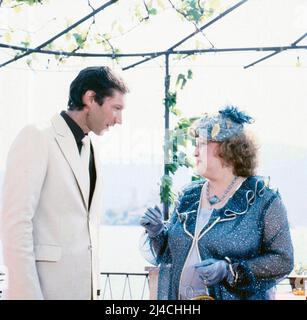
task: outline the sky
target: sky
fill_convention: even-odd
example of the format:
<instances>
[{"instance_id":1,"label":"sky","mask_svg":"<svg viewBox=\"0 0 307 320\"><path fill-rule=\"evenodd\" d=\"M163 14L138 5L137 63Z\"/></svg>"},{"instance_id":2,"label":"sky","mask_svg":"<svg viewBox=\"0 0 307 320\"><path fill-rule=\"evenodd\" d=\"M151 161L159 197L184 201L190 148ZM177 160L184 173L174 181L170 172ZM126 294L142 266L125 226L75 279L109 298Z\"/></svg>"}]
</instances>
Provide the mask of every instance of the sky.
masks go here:
<instances>
[{"instance_id":1,"label":"sky","mask_svg":"<svg viewBox=\"0 0 307 320\"><path fill-rule=\"evenodd\" d=\"M307 170L304 165L307 160L307 125L307 98L306 94L307 74L307 59L306 50L293 50L281 53L248 69L242 67L268 54L264 52L226 53L205 54L194 59L170 60L171 88L174 89L177 75L192 70L193 78L178 95L178 105L182 110L184 116L197 116L205 112L213 112L227 104L234 104L254 117L256 122L249 128L257 137L260 148L260 161L259 174L272 175L273 182L285 192L295 187L296 194L284 195L288 202L293 203L295 196L301 200L300 210L307 209L307 203L304 199L307 189ZM0 156L0 171L4 171L7 152L16 135L26 124L48 120L54 114L66 109L69 85L81 68L93 65L109 65L122 75L130 87L130 92L127 97L123 126L115 128L100 138L93 137L99 148L101 159L104 164L125 165L163 165L164 106L164 59L160 58L126 71L120 69L130 64L133 60L121 60L119 65L108 59L88 59L71 58L62 66L58 67L49 57L36 55L32 71L23 59L0 70L0 102L2 113L0 120L1 151ZM268 46L282 46L291 44L307 31L307 0L251 0L204 31L205 35L198 35L196 39L205 49L210 47L209 40L217 48ZM12 12L4 8L0 9L0 36L4 32L3 28L11 26L32 31L33 46L39 44L66 27L66 21L74 22L90 12L87 1L75 0L51 0L49 5L33 7L19 12ZM193 25L183 21L171 10L167 10L146 24L134 29L125 36L116 38L115 43L124 52L148 52L166 49L195 30ZM96 16L96 27L102 32L107 32L115 20L127 30L132 25L130 7L132 1L120 1ZM8 50L0 49L0 61L5 61L14 54ZM238 1L221 0L218 13ZM181 49L195 49L195 39L184 44ZM90 1L95 8L101 5L101 1ZM300 44L307 44L307 37ZM175 124L176 119L172 118L171 125ZM80 29L87 27L87 22ZM130 179L128 172L125 179ZM296 66L299 58L300 66Z\"/></svg>"}]
</instances>

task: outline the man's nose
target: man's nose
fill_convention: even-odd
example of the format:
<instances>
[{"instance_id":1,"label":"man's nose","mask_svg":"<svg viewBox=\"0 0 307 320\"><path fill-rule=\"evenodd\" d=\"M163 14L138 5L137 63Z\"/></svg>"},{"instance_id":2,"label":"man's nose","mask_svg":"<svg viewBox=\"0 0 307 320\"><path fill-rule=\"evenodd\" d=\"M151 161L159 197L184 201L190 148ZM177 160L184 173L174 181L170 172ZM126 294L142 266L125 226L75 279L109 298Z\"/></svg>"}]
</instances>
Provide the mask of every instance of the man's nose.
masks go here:
<instances>
[{"instance_id":1,"label":"man's nose","mask_svg":"<svg viewBox=\"0 0 307 320\"><path fill-rule=\"evenodd\" d=\"M116 117L116 123L121 125L122 123L122 113L119 113Z\"/></svg>"}]
</instances>

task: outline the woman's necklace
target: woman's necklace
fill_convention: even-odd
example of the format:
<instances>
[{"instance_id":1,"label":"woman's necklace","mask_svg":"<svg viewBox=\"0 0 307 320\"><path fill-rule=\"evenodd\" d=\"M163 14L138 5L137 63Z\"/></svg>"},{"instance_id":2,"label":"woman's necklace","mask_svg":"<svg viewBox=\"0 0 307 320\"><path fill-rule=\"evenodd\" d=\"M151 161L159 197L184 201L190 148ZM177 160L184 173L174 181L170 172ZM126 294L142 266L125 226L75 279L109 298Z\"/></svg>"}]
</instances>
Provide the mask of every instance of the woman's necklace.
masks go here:
<instances>
[{"instance_id":1,"label":"woman's necklace","mask_svg":"<svg viewBox=\"0 0 307 320\"><path fill-rule=\"evenodd\" d=\"M209 182L207 182L206 191L206 198L210 205L212 206L218 203L223 201L232 188L235 183L239 177L237 176L236 175L226 189L220 199L217 195L212 195L214 196L210 197L210 187Z\"/></svg>"}]
</instances>

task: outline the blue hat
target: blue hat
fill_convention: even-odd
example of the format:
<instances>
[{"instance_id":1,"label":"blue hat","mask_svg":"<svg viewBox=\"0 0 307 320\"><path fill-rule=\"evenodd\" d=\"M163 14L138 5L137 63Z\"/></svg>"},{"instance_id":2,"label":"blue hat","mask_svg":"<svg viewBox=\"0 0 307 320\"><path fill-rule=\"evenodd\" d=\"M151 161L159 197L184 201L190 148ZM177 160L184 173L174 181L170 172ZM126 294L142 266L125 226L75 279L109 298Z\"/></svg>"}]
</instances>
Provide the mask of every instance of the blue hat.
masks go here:
<instances>
[{"instance_id":1,"label":"blue hat","mask_svg":"<svg viewBox=\"0 0 307 320\"><path fill-rule=\"evenodd\" d=\"M245 123L253 123L253 118L241 111L239 111L237 107L231 106L227 106L218 112L218 114L210 116L211 115L206 114L199 120L197 122L195 130L196 135L206 139L210 141L214 141L221 142L241 133L243 130Z\"/></svg>"}]
</instances>

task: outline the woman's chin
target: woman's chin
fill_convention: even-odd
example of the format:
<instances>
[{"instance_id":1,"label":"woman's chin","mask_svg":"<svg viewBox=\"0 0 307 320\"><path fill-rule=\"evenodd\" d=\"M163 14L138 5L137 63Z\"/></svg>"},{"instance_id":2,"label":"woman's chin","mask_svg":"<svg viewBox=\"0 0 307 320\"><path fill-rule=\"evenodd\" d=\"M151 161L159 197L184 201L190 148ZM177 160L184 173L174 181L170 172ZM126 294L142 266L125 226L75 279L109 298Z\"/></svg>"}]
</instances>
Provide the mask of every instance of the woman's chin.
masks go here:
<instances>
[{"instance_id":1,"label":"woman's chin","mask_svg":"<svg viewBox=\"0 0 307 320\"><path fill-rule=\"evenodd\" d=\"M204 174L203 170L196 168L194 171L196 175L203 176L204 176Z\"/></svg>"},{"instance_id":2,"label":"woman's chin","mask_svg":"<svg viewBox=\"0 0 307 320\"><path fill-rule=\"evenodd\" d=\"M203 163L202 165L200 164L198 165L196 165L195 168L195 173L198 175L203 176L207 173L207 169L208 168L204 167Z\"/></svg>"}]
</instances>

